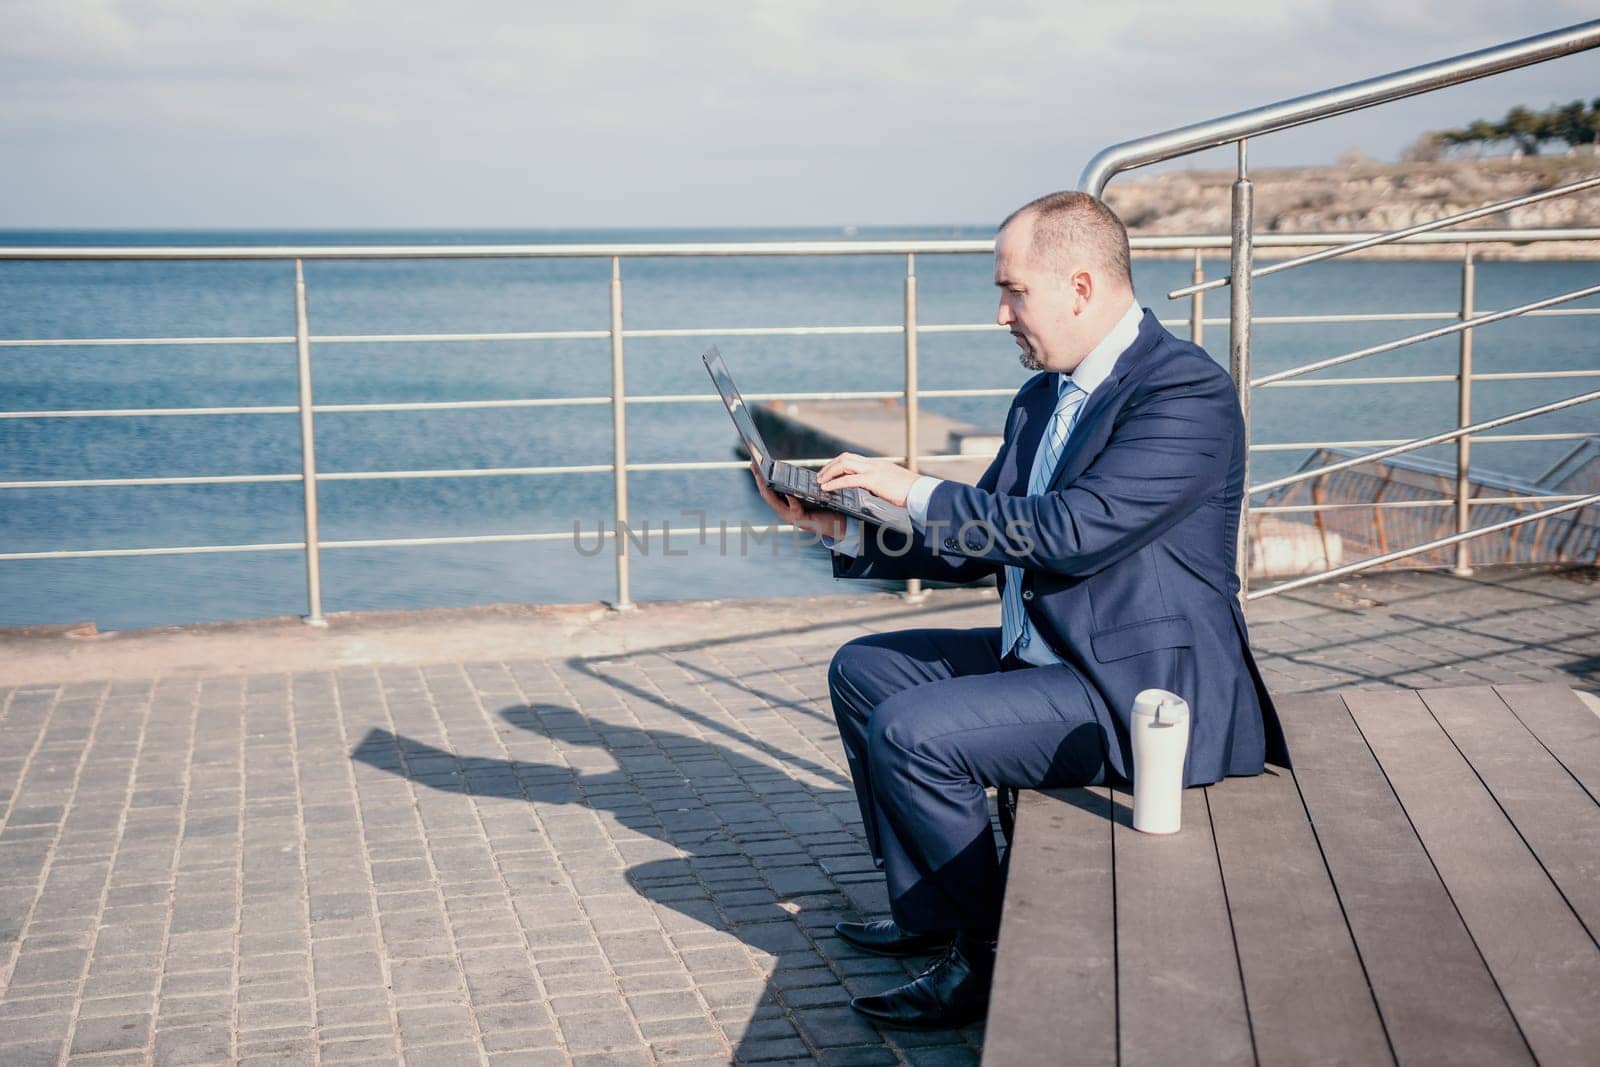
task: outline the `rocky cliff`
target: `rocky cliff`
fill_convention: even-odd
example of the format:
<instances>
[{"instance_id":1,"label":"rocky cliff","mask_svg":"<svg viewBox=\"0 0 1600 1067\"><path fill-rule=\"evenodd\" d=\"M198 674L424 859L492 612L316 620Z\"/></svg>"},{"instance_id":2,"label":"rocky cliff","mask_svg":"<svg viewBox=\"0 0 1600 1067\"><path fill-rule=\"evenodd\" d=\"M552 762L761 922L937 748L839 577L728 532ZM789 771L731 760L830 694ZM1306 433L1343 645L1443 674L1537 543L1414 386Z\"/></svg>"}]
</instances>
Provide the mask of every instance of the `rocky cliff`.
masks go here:
<instances>
[{"instance_id":1,"label":"rocky cliff","mask_svg":"<svg viewBox=\"0 0 1600 1067\"><path fill-rule=\"evenodd\" d=\"M1576 155L1391 164L1365 163L1318 168L1267 168L1254 171L1256 233L1382 232L1402 228L1600 174L1600 156ZM1112 181L1105 197L1135 234L1228 234L1231 172L1177 170L1140 177L1137 172ZM1600 227L1600 188L1479 218L1461 229ZM1600 258L1600 240L1522 245L1478 245L1482 258ZM1369 256L1458 258L1461 245L1388 246L1360 254ZM1270 254L1279 257L1298 250L1273 249Z\"/></svg>"}]
</instances>

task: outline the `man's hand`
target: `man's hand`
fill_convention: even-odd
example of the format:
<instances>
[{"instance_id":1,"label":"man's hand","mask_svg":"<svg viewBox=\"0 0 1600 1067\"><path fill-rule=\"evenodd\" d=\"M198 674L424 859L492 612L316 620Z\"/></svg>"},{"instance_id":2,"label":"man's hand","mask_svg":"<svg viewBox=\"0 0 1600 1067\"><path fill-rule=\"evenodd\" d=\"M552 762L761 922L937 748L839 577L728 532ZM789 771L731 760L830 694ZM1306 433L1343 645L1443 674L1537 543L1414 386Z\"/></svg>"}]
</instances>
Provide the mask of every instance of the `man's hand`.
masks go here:
<instances>
[{"instance_id":1,"label":"man's hand","mask_svg":"<svg viewBox=\"0 0 1600 1067\"><path fill-rule=\"evenodd\" d=\"M796 498L775 493L767 484L757 465L752 462L751 468L760 495L783 521L796 527L831 538L836 541L844 537L847 531L847 520L845 516L833 511L808 509Z\"/></svg>"},{"instance_id":2,"label":"man's hand","mask_svg":"<svg viewBox=\"0 0 1600 1067\"><path fill-rule=\"evenodd\" d=\"M818 471L820 487L827 492L854 487L858 487L887 502L899 506L905 506L909 490L918 478L917 474L888 460L864 457L854 453L844 452L832 459Z\"/></svg>"}]
</instances>

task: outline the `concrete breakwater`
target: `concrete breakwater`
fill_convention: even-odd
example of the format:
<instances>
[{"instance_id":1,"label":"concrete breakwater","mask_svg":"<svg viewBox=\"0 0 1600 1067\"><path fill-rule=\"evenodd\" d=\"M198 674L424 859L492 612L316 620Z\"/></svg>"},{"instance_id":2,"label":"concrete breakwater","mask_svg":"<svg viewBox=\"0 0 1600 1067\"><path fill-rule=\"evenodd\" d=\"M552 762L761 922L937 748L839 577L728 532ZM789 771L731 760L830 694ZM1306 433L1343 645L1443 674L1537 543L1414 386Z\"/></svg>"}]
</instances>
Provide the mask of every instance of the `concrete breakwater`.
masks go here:
<instances>
[{"instance_id":1,"label":"concrete breakwater","mask_svg":"<svg viewBox=\"0 0 1600 1067\"><path fill-rule=\"evenodd\" d=\"M878 400L799 402L771 402L750 407L763 438L776 457L787 460L829 458L847 450L870 456L902 456L906 450L905 407L898 399ZM918 416L918 454L962 457L925 461L920 465L925 473L974 485L1000 448L1001 433L922 409Z\"/></svg>"}]
</instances>

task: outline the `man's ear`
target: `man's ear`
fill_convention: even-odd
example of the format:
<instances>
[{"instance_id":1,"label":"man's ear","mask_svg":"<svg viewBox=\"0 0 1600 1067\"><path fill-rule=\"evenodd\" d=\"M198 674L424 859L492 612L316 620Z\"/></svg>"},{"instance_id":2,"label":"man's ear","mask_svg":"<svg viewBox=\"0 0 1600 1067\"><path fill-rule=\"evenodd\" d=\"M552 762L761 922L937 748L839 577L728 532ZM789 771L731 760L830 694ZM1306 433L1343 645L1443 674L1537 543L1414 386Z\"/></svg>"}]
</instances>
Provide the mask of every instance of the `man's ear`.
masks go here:
<instances>
[{"instance_id":1,"label":"man's ear","mask_svg":"<svg viewBox=\"0 0 1600 1067\"><path fill-rule=\"evenodd\" d=\"M1083 314L1086 310L1094 295L1095 281L1088 270L1078 270L1071 275L1068 280L1074 296L1073 310L1075 314Z\"/></svg>"}]
</instances>

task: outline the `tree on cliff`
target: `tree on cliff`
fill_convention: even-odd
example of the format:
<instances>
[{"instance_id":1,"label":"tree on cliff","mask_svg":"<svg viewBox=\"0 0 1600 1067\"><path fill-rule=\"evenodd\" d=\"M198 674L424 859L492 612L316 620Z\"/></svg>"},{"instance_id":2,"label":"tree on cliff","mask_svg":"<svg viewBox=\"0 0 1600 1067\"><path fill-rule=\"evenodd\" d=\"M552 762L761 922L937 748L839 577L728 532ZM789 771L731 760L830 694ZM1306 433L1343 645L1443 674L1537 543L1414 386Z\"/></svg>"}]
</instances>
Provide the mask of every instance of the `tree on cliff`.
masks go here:
<instances>
[{"instance_id":1,"label":"tree on cliff","mask_svg":"<svg viewBox=\"0 0 1600 1067\"><path fill-rule=\"evenodd\" d=\"M1443 130L1424 135L1411 150L1411 154L1475 145L1480 149L1498 142L1510 142L1520 154L1536 155L1546 141L1563 141L1569 146L1600 145L1600 96L1587 105L1579 99L1538 113L1522 106L1511 108L1500 122L1475 120L1463 128Z\"/></svg>"}]
</instances>

